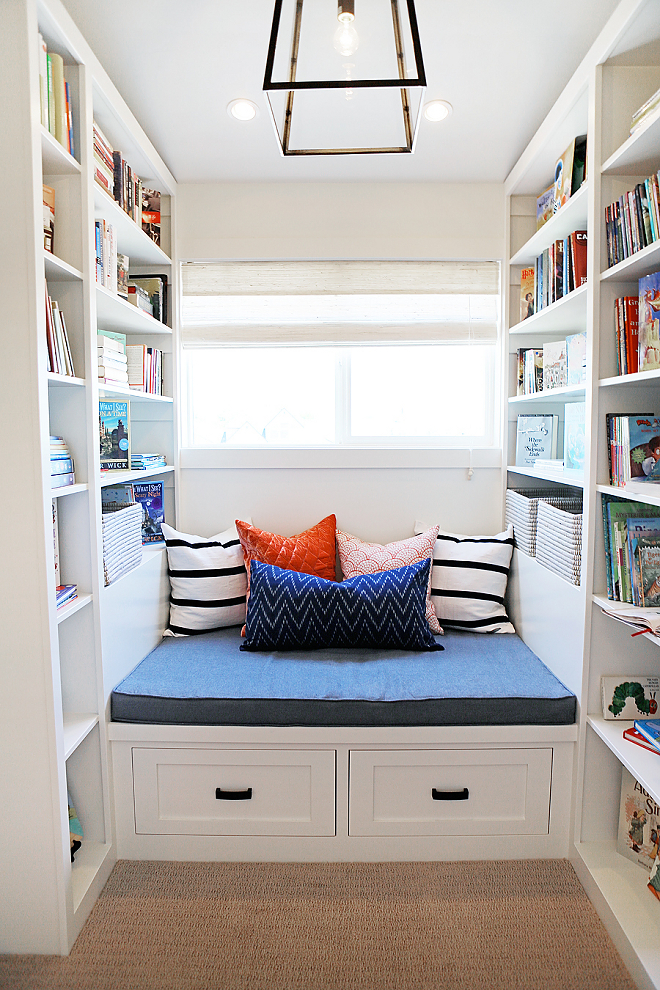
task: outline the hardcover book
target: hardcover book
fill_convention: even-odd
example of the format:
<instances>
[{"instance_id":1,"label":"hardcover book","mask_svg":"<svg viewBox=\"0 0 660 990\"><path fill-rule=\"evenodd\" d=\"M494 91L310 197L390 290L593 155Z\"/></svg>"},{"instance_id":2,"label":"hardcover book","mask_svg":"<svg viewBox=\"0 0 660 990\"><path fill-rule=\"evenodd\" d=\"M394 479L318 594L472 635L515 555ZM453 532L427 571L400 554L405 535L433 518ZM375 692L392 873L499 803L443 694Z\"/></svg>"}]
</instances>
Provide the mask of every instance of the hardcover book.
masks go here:
<instances>
[{"instance_id":1,"label":"hardcover book","mask_svg":"<svg viewBox=\"0 0 660 990\"><path fill-rule=\"evenodd\" d=\"M554 204L553 208L555 213L565 205L572 193L572 188L573 166L575 147L575 138L556 163L554 177Z\"/></svg>"},{"instance_id":2,"label":"hardcover book","mask_svg":"<svg viewBox=\"0 0 660 990\"><path fill-rule=\"evenodd\" d=\"M130 466L130 447L129 406L128 402L116 401L99 401L100 456L101 470L128 470Z\"/></svg>"},{"instance_id":3,"label":"hardcover book","mask_svg":"<svg viewBox=\"0 0 660 990\"><path fill-rule=\"evenodd\" d=\"M634 727L647 741L660 750L660 720L656 719L641 720L636 719L634 723Z\"/></svg>"},{"instance_id":4,"label":"hardcover book","mask_svg":"<svg viewBox=\"0 0 660 990\"><path fill-rule=\"evenodd\" d=\"M567 361L567 385L580 384L586 383L586 332L568 335L566 339Z\"/></svg>"},{"instance_id":5,"label":"hardcover book","mask_svg":"<svg viewBox=\"0 0 660 990\"><path fill-rule=\"evenodd\" d=\"M44 239L44 249L53 254L54 246L55 208L55 189L43 184L43 217Z\"/></svg>"},{"instance_id":6,"label":"hardcover book","mask_svg":"<svg viewBox=\"0 0 660 990\"><path fill-rule=\"evenodd\" d=\"M617 676L602 676L601 681L601 693L603 716L605 720L628 720L653 718L659 709L657 699L660 692L660 676L630 674Z\"/></svg>"},{"instance_id":7,"label":"hardcover book","mask_svg":"<svg viewBox=\"0 0 660 990\"><path fill-rule=\"evenodd\" d=\"M656 370L660 368L660 272L656 272L639 279L638 329L639 339L639 371Z\"/></svg>"},{"instance_id":8,"label":"hardcover book","mask_svg":"<svg viewBox=\"0 0 660 990\"><path fill-rule=\"evenodd\" d=\"M535 309L534 302L534 276L535 272L533 267L526 267L521 270L520 318L521 322L534 314Z\"/></svg>"},{"instance_id":9,"label":"hardcover book","mask_svg":"<svg viewBox=\"0 0 660 990\"><path fill-rule=\"evenodd\" d=\"M552 459L556 456L558 416L546 414L539 414L535 415L519 415L517 419L516 466L534 466L538 459Z\"/></svg>"},{"instance_id":10,"label":"hardcover book","mask_svg":"<svg viewBox=\"0 0 660 990\"><path fill-rule=\"evenodd\" d=\"M658 851L660 832L660 809L653 798L626 769L622 766L622 779L617 850L624 856L641 866L648 872L652 867Z\"/></svg>"},{"instance_id":11,"label":"hardcover book","mask_svg":"<svg viewBox=\"0 0 660 990\"><path fill-rule=\"evenodd\" d=\"M586 406L585 402L565 403L564 428L564 469L569 470L583 471L585 459L585 414Z\"/></svg>"},{"instance_id":12,"label":"hardcover book","mask_svg":"<svg viewBox=\"0 0 660 990\"><path fill-rule=\"evenodd\" d=\"M629 451L629 475L630 479L639 478L647 478L651 479L660 477L660 418L631 415L625 418L624 440Z\"/></svg>"},{"instance_id":13,"label":"hardcover book","mask_svg":"<svg viewBox=\"0 0 660 990\"><path fill-rule=\"evenodd\" d=\"M554 211L554 182L537 198L536 215L537 222L536 225L538 231L552 216Z\"/></svg>"},{"instance_id":14,"label":"hardcover book","mask_svg":"<svg viewBox=\"0 0 660 990\"><path fill-rule=\"evenodd\" d=\"M142 505L142 541L143 545L155 543L160 543L164 540L161 529L161 525L164 521L163 494L163 482L151 482L147 483L133 483L134 500Z\"/></svg>"},{"instance_id":15,"label":"hardcover book","mask_svg":"<svg viewBox=\"0 0 660 990\"><path fill-rule=\"evenodd\" d=\"M567 386L567 352L566 339L545 343L543 347L543 391Z\"/></svg>"},{"instance_id":16,"label":"hardcover book","mask_svg":"<svg viewBox=\"0 0 660 990\"><path fill-rule=\"evenodd\" d=\"M624 739L648 751L660 756L660 751L650 744L634 727L630 727L623 730L622 734Z\"/></svg>"}]
</instances>

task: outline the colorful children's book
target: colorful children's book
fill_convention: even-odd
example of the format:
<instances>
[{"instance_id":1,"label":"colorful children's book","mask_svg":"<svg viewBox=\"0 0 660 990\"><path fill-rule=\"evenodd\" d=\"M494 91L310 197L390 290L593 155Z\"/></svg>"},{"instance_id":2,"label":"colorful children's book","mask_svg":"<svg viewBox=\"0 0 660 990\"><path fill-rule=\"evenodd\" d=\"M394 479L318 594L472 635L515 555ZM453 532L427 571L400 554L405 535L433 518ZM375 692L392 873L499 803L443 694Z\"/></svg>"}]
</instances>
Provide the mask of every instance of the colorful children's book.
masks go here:
<instances>
[{"instance_id":1,"label":"colorful children's book","mask_svg":"<svg viewBox=\"0 0 660 990\"><path fill-rule=\"evenodd\" d=\"M537 221L536 225L538 230L552 217L554 210L554 182L537 198L536 215Z\"/></svg>"},{"instance_id":2,"label":"colorful children's book","mask_svg":"<svg viewBox=\"0 0 660 990\"><path fill-rule=\"evenodd\" d=\"M627 417L627 423L624 430L624 440L629 452L629 476L631 480L638 478L651 478L660 477L660 418L655 417L631 415Z\"/></svg>"},{"instance_id":3,"label":"colorful children's book","mask_svg":"<svg viewBox=\"0 0 660 990\"><path fill-rule=\"evenodd\" d=\"M628 720L653 718L659 708L657 699L660 694L660 676L632 675L605 676L601 677L601 690L603 717L607 720Z\"/></svg>"},{"instance_id":4,"label":"colorful children's book","mask_svg":"<svg viewBox=\"0 0 660 990\"><path fill-rule=\"evenodd\" d=\"M99 401L100 459L101 470L128 470L130 466L130 446L129 405L126 401Z\"/></svg>"},{"instance_id":5,"label":"colorful children's book","mask_svg":"<svg viewBox=\"0 0 660 990\"><path fill-rule=\"evenodd\" d=\"M521 270L520 318L521 322L535 313L535 289L534 278L535 272L534 267L526 267Z\"/></svg>"},{"instance_id":6,"label":"colorful children's book","mask_svg":"<svg viewBox=\"0 0 660 990\"><path fill-rule=\"evenodd\" d=\"M567 386L567 356L566 339L548 342L543 345L543 391Z\"/></svg>"},{"instance_id":7,"label":"colorful children's book","mask_svg":"<svg viewBox=\"0 0 660 990\"><path fill-rule=\"evenodd\" d=\"M624 856L641 866L648 872L652 867L658 851L660 836L660 809L654 799L628 771L622 767L622 781L617 849Z\"/></svg>"},{"instance_id":8,"label":"colorful children's book","mask_svg":"<svg viewBox=\"0 0 660 990\"><path fill-rule=\"evenodd\" d=\"M660 751L650 744L646 740L637 730L631 727L624 730L622 734L624 739L648 751L660 756Z\"/></svg>"},{"instance_id":9,"label":"colorful children's book","mask_svg":"<svg viewBox=\"0 0 660 990\"><path fill-rule=\"evenodd\" d=\"M647 886L656 898L660 900L660 852L656 855Z\"/></svg>"},{"instance_id":10,"label":"colorful children's book","mask_svg":"<svg viewBox=\"0 0 660 990\"><path fill-rule=\"evenodd\" d=\"M539 413L538 415L519 415L517 419L516 466L534 466L539 459L552 459L556 458L558 416Z\"/></svg>"},{"instance_id":11,"label":"colorful children's book","mask_svg":"<svg viewBox=\"0 0 660 990\"><path fill-rule=\"evenodd\" d=\"M159 482L136 483L132 485L135 501L142 505L142 544L163 543L164 539L161 529L161 525L164 521L163 494L163 481Z\"/></svg>"},{"instance_id":12,"label":"colorful children's book","mask_svg":"<svg viewBox=\"0 0 660 990\"><path fill-rule=\"evenodd\" d=\"M648 719L646 720L636 719L634 723L634 728L652 745L660 751L660 719Z\"/></svg>"},{"instance_id":13,"label":"colorful children's book","mask_svg":"<svg viewBox=\"0 0 660 990\"><path fill-rule=\"evenodd\" d=\"M660 370L660 272L656 272L639 279L639 295L638 312L639 330L639 371Z\"/></svg>"}]
</instances>

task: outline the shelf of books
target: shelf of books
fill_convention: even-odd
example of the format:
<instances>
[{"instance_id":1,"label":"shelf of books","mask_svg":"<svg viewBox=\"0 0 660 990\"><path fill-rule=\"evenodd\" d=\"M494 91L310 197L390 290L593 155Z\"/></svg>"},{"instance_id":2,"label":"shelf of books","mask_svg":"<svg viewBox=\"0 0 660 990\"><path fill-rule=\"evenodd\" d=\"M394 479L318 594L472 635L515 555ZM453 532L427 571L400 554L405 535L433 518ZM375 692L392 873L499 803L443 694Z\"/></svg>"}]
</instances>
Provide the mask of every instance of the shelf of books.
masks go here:
<instances>
[{"instance_id":1,"label":"shelf of books","mask_svg":"<svg viewBox=\"0 0 660 990\"><path fill-rule=\"evenodd\" d=\"M507 520L513 522L519 560L525 548L525 574L531 576L531 558L543 563L538 534L558 547L567 534L574 536L574 574L580 573L580 594L538 597L534 581L516 580L514 611L523 634L558 623L572 634L561 646L576 656L575 669L565 667L551 636L534 640L535 652L578 696L580 716L576 810L570 831L571 860L639 987L660 987L660 860L656 859L660 832L660 751L653 729L660 686L660 626L660 528L660 464L660 57L660 7L631 3L617 10L507 179L509 259L505 281L505 353L510 355L510 378L506 406ZM578 380L569 377L571 339L584 355ZM608 679L615 680L613 700L605 701ZM586 156L582 174L582 142L586 133ZM580 472L571 479L567 464Z\"/></svg>"},{"instance_id":2,"label":"shelf of books","mask_svg":"<svg viewBox=\"0 0 660 990\"><path fill-rule=\"evenodd\" d=\"M136 664L120 620L132 608L133 587L110 603L102 591L126 563L163 556L159 525L166 510L174 523L175 397L173 238L169 207L177 185L59 0L16 0L17 4L0 6L0 82L15 97L7 104L4 123L13 137L5 151L5 166L20 179L5 199L3 221L13 237L0 247L0 288L22 330L6 363L3 393L17 449L35 452L32 475L41 479L39 491L3 492L3 509L17 523L4 548L4 567L29 576L19 596L5 595L2 623L9 641L21 643L24 678L17 678L5 700L7 711L18 713L12 729L34 774L26 775L22 765L7 767L1 795L21 819L24 843L3 842L3 872L9 880L0 910L0 951L67 954L115 861L105 722L110 681L123 663ZM130 488L130 526L120 526L120 541L129 536L129 558L117 559L103 540L102 493L121 482ZM132 445L121 431L100 436L101 405L116 400L123 405ZM102 442L106 458L115 452L126 469L110 477L101 475ZM18 62L33 69L26 86L16 86L12 74ZM163 629L160 614L147 633L153 640ZM98 147L97 115L110 146ZM47 781L42 799L35 796L34 777ZM24 622L26 593L32 598L31 623ZM64 854L53 863L56 848Z\"/></svg>"}]
</instances>

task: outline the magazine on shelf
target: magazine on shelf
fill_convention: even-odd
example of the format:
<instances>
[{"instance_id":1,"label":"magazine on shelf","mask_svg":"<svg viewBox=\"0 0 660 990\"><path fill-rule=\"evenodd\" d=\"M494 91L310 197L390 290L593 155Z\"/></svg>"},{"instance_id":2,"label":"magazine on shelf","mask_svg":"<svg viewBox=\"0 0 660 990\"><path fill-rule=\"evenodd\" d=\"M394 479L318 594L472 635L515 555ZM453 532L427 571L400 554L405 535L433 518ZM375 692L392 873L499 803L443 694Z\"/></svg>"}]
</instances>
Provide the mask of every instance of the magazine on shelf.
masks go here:
<instances>
[{"instance_id":1,"label":"magazine on shelf","mask_svg":"<svg viewBox=\"0 0 660 990\"><path fill-rule=\"evenodd\" d=\"M617 676L602 676L601 681L601 698L604 719L621 721L639 719L653 718L657 713L660 694L660 676L648 675L625 674Z\"/></svg>"},{"instance_id":2,"label":"magazine on shelf","mask_svg":"<svg viewBox=\"0 0 660 990\"><path fill-rule=\"evenodd\" d=\"M654 799L626 769L622 766L622 779L617 850L624 856L641 866L648 872L652 867L657 854L660 838L660 809Z\"/></svg>"}]
</instances>

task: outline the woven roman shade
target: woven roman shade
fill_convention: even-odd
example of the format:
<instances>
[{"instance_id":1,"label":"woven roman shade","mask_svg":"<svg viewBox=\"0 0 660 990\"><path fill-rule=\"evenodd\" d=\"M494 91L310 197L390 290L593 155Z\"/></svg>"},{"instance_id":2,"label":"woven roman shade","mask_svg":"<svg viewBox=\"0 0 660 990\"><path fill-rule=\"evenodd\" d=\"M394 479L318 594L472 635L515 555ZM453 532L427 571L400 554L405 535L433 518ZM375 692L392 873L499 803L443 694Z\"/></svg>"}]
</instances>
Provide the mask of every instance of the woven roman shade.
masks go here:
<instances>
[{"instance_id":1,"label":"woven roman shade","mask_svg":"<svg viewBox=\"0 0 660 990\"><path fill-rule=\"evenodd\" d=\"M188 262L182 264L183 316L183 344L189 346L225 344L319 343L495 341L497 334L497 307L495 299L499 293L500 271L498 262L469 262L453 261L419 262L304 261L300 262ZM243 296L246 305L236 305Z\"/></svg>"}]
</instances>

